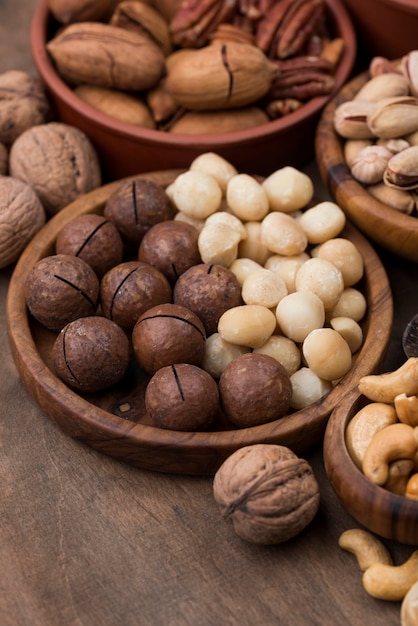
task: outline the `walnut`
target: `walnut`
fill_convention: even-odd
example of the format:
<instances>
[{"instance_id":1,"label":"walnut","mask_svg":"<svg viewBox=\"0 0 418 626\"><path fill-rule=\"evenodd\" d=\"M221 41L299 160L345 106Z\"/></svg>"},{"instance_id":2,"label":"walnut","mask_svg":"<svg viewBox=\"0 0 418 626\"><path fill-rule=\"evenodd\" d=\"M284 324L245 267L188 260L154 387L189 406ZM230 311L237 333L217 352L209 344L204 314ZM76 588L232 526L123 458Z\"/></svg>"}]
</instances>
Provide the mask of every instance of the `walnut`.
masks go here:
<instances>
[{"instance_id":1,"label":"walnut","mask_svg":"<svg viewBox=\"0 0 418 626\"><path fill-rule=\"evenodd\" d=\"M287 447L273 444L256 444L239 449L227 458L215 474L213 488L215 500L220 505L225 520L232 524L235 532L239 537L253 543L262 544L274 544L283 542L297 535L312 521L319 507L320 497L318 484L311 468L307 461L300 458Z\"/></svg>"},{"instance_id":2,"label":"walnut","mask_svg":"<svg viewBox=\"0 0 418 626\"><path fill-rule=\"evenodd\" d=\"M38 194L48 214L53 215L82 195L100 186L101 182L101 173L98 157L95 149L85 133L75 127L59 122L51 122L31 127L20 135L12 145L9 156L9 167L11 175L29 184Z\"/></svg>"},{"instance_id":3,"label":"walnut","mask_svg":"<svg viewBox=\"0 0 418 626\"><path fill-rule=\"evenodd\" d=\"M8 150L4 143L0 143L0 175L7 175L8 171Z\"/></svg>"},{"instance_id":4,"label":"walnut","mask_svg":"<svg viewBox=\"0 0 418 626\"><path fill-rule=\"evenodd\" d=\"M46 220L46 215L43 207L35 191L25 183L12 177L0 176L0 269L18 260L21 253L33 237L42 227Z\"/></svg>"},{"instance_id":5,"label":"walnut","mask_svg":"<svg viewBox=\"0 0 418 626\"><path fill-rule=\"evenodd\" d=\"M26 72L18 70L10 70L0 74L0 141L8 146L12 144L17 137L30 127L47 122L51 117L50 106L41 83L39 79L34 78Z\"/></svg>"}]
</instances>

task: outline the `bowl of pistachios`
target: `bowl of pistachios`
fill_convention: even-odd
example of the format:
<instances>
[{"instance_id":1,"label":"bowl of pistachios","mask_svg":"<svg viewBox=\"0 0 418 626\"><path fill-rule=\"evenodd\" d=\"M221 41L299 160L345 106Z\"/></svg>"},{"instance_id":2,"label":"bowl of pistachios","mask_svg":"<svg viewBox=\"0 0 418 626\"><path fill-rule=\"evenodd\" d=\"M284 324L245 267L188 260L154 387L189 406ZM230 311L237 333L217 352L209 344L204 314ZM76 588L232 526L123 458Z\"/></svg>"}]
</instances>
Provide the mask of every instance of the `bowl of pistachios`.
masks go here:
<instances>
[{"instance_id":1,"label":"bowl of pistachios","mask_svg":"<svg viewBox=\"0 0 418 626\"><path fill-rule=\"evenodd\" d=\"M69 11L69 2L40 0L34 13L31 30L31 46L34 63L52 101L58 119L84 130L97 149L103 170L109 178L116 179L146 171L187 167L200 152L212 151L235 163L241 170L266 175L283 165L300 166L313 158L316 123L324 106L350 76L356 56L356 34L343 0L315 0L267 3L268 9L259 9L259 3L226 2L219 0L209 3L182 3L178 1L117 2L108 0L93 4L85 0L75 4L84 6L84 11Z\"/></svg>"},{"instance_id":2,"label":"bowl of pistachios","mask_svg":"<svg viewBox=\"0 0 418 626\"><path fill-rule=\"evenodd\" d=\"M373 57L368 69L347 83L325 108L318 124L315 143L316 155L321 176L331 195L357 227L375 243L402 258L418 263L418 50L412 50L398 60L390 60L383 57Z\"/></svg>"}]
</instances>

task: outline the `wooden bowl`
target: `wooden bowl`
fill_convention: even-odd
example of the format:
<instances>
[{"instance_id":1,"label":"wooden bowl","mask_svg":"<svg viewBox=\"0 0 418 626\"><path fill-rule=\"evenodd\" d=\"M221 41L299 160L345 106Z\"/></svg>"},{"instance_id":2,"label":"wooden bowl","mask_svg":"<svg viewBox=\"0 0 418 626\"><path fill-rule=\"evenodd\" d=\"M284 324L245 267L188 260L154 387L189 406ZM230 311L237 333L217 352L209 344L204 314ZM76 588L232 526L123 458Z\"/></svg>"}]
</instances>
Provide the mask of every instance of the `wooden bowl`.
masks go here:
<instances>
[{"instance_id":1,"label":"wooden bowl","mask_svg":"<svg viewBox=\"0 0 418 626\"><path fill-rule=\"evenodd\" d=\"M353 19L358 34L361 47L371 56L378 55L390 58L397 58L417 47L418 15L418 3L414 0L357 0L344 0Z\"/></svg>"},{"instance_id":2,"label":"wooden bowl","mask_svg":"<svg viewBox=\"0 0 418 626\"><path fill-rule=\"evenodd\" d=\"M335 131L333 122L335 109L342 103L351 99L366 82L369 78L369 72L365 71L352 80L340 90L336 97L331 100L324 109L317 127L315 145L317 161L321 177L334 200L345 212L352 222L373 241L398 256L418 263L418 218L404 214L382 203L371 196L364 187L353 178L345 162L343 151L343 140Z\"/></svg>"},{"instance_id":3,"label":"wooden bowl","mask_svg":"<svg viewBox=\"0 0 418 626\"><path fill-rule=\"evenodd\" d=\"M35 237L23 253L16 266L10 282L7 303L7 324L12 353L24 384L45 413L67 433L101 452L139 467L167 472L193 474L213 474L227 456L240 447L256 443L269 442L288 446L298 453L312 446L322 438L328 418L332 410L358 382L360 377L376 370L382 358L390 336L393 311L391 292L385 271L373 249L363 236L348 223L343 234L353 241L362 254L365 264L365 273L361 287L367 298L368 308L363 324L364 342L352 368L328 394L308 407L270 423L250 428L204 432L184 432L165 430L151 426L144 409L144 397L145 379L125 380L107 393L83 396L73 391L57 378L51 368L50 350L55 334L45 330L30 317L25 303L24 286L26 277L31 267L42 258L53 253L56 236L65 223L76 216L89 213L101 213L110 194L121 182L116 181L89 193L71 204L51 219ZM141 175L167 186L173 181L179 171L166 171Z\"/></svg>"},{"instance_id":4,"label":"wooden bowl","mask_svg":"<svg viewBox=\"0 0 418 626\"><path fill-rule=\"evenodd\" d=\"M357 390L352 390L333 411L327 425L324 438L324 460L326 472L332 486L341 503L354 519L369 530L387 539L410 545L418 545L418 502L392 493L379 486L373 484L357 467L352 460L346 446L345 439L345 434L347 426L358 410L368 402Z\"/></svg>"},{"instance_id":5,"label":"wooden bowl","mask_svg":"<svg viewBox=\"0 0 418 626\"><path fill-rule=\"evenodd\" d=\"M314 138L317 121L324 106L331 96L314 98L298 110L284 117L251 129L236 132L199 135L174 134L142 128L120 122L98 111L84 102L64 83L55 70L46 51L45 44L58 27L48 9L48 0L41 0L35 11L31 28L31 48L35 65L54 106L58 119L82 129L97 148L103 169L111 180L148 171L188 167L193 159L201 152L214 151L233 163L240 170L265 175L284 165L301 166L314 156ZM326 0L335 34L345 40L345 50L335 76L336 81L335 92L346 82L351 73L356 55L356 37L349 15L341 0Z\"/></svg>"}]
</instances>

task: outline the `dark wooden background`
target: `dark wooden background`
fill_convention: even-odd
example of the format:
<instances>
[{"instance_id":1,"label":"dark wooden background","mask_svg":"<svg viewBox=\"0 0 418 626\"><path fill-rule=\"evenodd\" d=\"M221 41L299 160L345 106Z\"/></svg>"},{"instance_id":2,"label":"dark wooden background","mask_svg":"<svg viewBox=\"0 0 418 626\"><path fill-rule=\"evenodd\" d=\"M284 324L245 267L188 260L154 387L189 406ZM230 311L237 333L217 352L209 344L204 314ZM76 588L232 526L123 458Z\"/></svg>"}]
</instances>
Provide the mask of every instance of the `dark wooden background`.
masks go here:
<instances>
[{"instance_id":1,"label":"dark wooden background","mask_svg":"<svg viewBox=\"0 0 418 626\"><path fill-rule=\"evenodd\" d=\"M354 557L338 548L338 538L343 531L357 525L339 504L325 476L320 445L305 455L313 467L321 489L321 506L317 517L303 533L287 543L273 547L257 547L237 539L222 519L213 498L211 478L173 476L137 470L101 455L64 435L36 406L19 380L8 346L5 315L5 300L12 267L0 271L0 626L272 626L348 626L393 626L399 624L400 603L377 601L366 594L361 585L361 574ZM36 0L0 0L0 72L10 69L25 69L34 72L29 45L29 27ZM400 342L404 325L418 310L418 267L381 252L393 289L396 315L392 338L382 369L388 371L400 365L404 359ZM404 561L415 548L386 542L398 564ZM306 168L320 186L315 163Z\"/></svg>"}]
</instances>

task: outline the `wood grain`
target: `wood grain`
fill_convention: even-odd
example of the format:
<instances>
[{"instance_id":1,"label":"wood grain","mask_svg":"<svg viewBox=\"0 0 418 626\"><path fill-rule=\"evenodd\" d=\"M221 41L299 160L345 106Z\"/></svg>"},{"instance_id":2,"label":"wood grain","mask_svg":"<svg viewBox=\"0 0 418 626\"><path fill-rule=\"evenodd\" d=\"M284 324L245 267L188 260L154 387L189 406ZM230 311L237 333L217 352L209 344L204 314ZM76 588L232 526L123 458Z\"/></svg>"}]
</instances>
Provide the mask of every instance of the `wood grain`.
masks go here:
<instances>
[{"instance_id":1,"label":"wood grain","mask_svg":"<svg viewBox=\"0 0 418 626\"><path fill-rule=\"evenodd\" d=\"M317 127L315 142L316 157L321 176L331 195L355 225L371 239L391 252L414 262L418 262L418 220L416 216L409 216L386 205L373 198L362 185L352 177L344 159L343 150L343 141L334 130L334 116L335 110L339 104L352 99L359 89L370 77L366 70L344 86L333 100L325 107Z\"/></svg>"}]
</instances>

